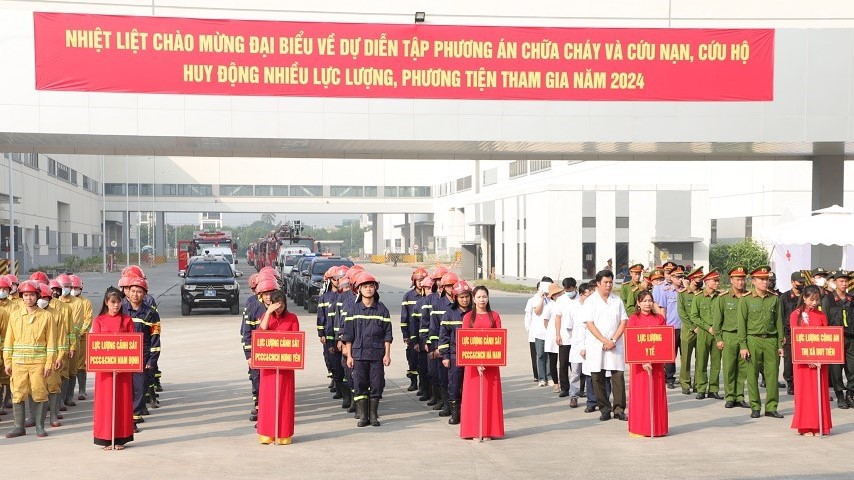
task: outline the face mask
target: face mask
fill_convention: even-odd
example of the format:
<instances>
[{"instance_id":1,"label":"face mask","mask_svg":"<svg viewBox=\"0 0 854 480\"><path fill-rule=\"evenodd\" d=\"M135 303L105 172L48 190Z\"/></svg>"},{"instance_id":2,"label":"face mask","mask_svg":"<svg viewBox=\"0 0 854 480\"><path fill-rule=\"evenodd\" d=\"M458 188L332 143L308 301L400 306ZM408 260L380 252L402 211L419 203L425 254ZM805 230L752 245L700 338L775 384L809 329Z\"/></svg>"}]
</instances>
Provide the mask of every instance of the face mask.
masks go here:
<instances>
[{"instance_id":1,"label":"face mask","mask_svg":"<svg viewBox=\"0 0 854 480\"><path fill-rule=\"evenodd\" d=\"M42 298L41 298L37 300L37 306L42 309L43 309L47 308L49 304L49 300Z\"/></svg>"},{"instance_id":2,"label":"face mask","mask_svg":"<svg viewBox=\"0 0 854 480\"><path fill-rule=\"evenodd\" d=\"M71 291L71 289L63 286L61 295L63 296L67 296L70 295Z\"/></svg>"},{"instance_id":3,"label":"face mask","mask_svg":"<svg viewBox=\"0 0 854 480\"><path fill-rule=\"evenodd\" d=\"M0 291L0 299L7 299L9 296L9 292L8 292L4 290Z\"/></svg>"},{"instance_id":4,"label":"face mask","mask_svg":"<svg viewBox=\"0 0 854 480\"><path fill-rule=\"evenodd\" d=\"M73 288L71 290L71 295L76 297L80 295L82 292L82 290L81 289Z\"/></svg>"},{"instance_id":5,"label":"face mask","mask_svg":"<svg viewBox=\"0 0 854 480\"><path fill-rule=\"evenodd\" d=\"M573 299L577 297L577 291L571 291L573 292L568 292L565 294L569 297L567 298Z\"/></svg>"},{"instance_id":6,"label":"face mask","mask_svg":"<svg viewBox=\"0 0 854 480\"><path fill-rule=\"evenodd\" d=\"M816 286L823 287L826 283L826 279L822 277L816 277L814 282Z\"/></svg>"}]
</instances>

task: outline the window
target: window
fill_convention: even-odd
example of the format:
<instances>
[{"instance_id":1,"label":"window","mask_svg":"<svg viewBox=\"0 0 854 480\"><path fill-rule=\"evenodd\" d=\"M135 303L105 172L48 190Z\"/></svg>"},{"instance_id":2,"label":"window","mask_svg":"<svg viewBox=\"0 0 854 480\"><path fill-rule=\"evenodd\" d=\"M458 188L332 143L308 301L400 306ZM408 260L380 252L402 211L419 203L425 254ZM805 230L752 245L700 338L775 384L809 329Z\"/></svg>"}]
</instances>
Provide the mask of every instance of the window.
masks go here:
<instances>
[{"instance_id":1,"label":"window","mask_svg":"<svg viewBox=\"0 0 854 480\"><path fill-rule=\"evenodd\" d=\"M320 185L291 185L289 190L290 196L303 197L318 197L323 195L323 187Z\"/></svg>"},{"instance_id":2,"label":"window","mask_svg":"<svg viewBox=\"0 0 854 480\"><path fill-rule=\"evenodd\" d=\"M77 233L72 233L71 236L71 245L72 247L76 247L80 245L78 245L79 240L78 235Z\"/></svg>"},{"instance_id":3,"label":"window","mask_svg":"<svg viewBox=\"0 0 854 480\"><path fill-rule=\"evenodd\" d=\"M510 178L514 178L519 176L526 175L528 171L528 164L527 160L518 160L512 162L509 166L509 174Z\"/></svg>"},{"instance_id":4,"label":"window","mask_svg":"<svg viewBox=\"0 0 854 480\"><path fill-rule=\"evenodd\" d=\"M378 187L374 186L365 186L364 189L364 196L367 197L377 197L377 193Z\"/></svg>"},{"instance_id":5,"label":"window","mask_svg":"<svg viewBox=\"0 0 854 480\"><path fill-rule=\"evenodd\" d=\"M582 220L582 227L585 228L595 228L596 226L596 217L583 217Z\"/></svg>"},{"instance_id":6,"label":"window","mask_svg":"<svg viewBox=\"0 0 854 480\"><path fill-rule=\"evenodd\" d=\"M582 262L584 278L594 278L596 273L596 267L595 263L596 253L596 246L595 242L586 242L582 244Z\"/></svg>"},{"instance_id":7,"label":"window","mask_svg":"<svg viewBox=\"0 0 854 480\"><path fill-rule=\"evenodd\" d=\"M40 234L39 227L40 226L36 225L34 227L34 242L37 246L40 242Z\"/></svg>"},{"instance_id":8,"label":"window","mask_svg":"<svg viewBox=\"0 0 854 480\"><path fill-rule=\"evenodd\" d=\"M413 188L413 196L418 197L432 197L432 188L428 186L417 186Z\"/></svg>"},{"instance_id":9,"label":"window","mask_svg":"<svg viewBox=\"0 0 854 480\"><path fill-rule=\"evenodd\" d=\"M125 195L125 185L117 183L106 183L104 186L106 196L107 195Z\"/></svg>"},{"instance_id":10,"label":"window","mask_svg":"<svg viewBox=\"0 0 854 480\"><path fill-rule=\"evenodd\" d=\"M254 192L254 189L252 185L220 185L219 189L220 195L225 196L253 196Z\"/></svg>"},{"instance_id":11,"label":"window","mask_svg":"<svg viewBox=\"0 0 854 480\"><path fill-rule=\"evenodd\" d=\"M50 245L50 230L49 226L47 227L46 228L46 240L45 244L48 245Z\"/></svg>"},{"instance_id":12,"label":"window","mask_svg":"<svg viewBox=\"0 0 854 480\"><path fill-rule=\"evenodd\" d=\"M359 186L331 186L330 191L330 196L337 197L359 197L363 196L363 187Z\"/></svg>"},{"instance_id":13,"label":"window","mask_svg":"<svg viewBox=\"0 0 854 480\"><path fill-rule=\"evenodd\" d=\"M4 158L9 159L17 163L19 163L34 169L38 170L39 166L38 154L28 153L4 153Z\"/></svg>"},{"instance_id":14,"label":"window","mask_svg":"<svg viewBox=\"0 0 854 480\"><path fill-rule=\"evenodd\" d=\"M70 169L66 165L56 162L56 177L66 181L70 181Z\"/></svg>"},{"instance_id":15,"label":"window","mask_svg":"<svg viewBox=\"0 0 854 480\"><path fill-rule=\"evenodd\" d=\"M752 237L752 217L745 217L745 239L751 239Z\"/></svg>"},{"instance_id":16,"label":"window","mask_svg":"<svg viewBox=\"0 0 854 480\"><path fill-rule=\"evenodd\" d=\"M402 186L398 187L398 192L400 197L412 197L413 195L413 187L407 186Z\"/></svg>"},{"instance_id":17,"label":"window","mask_svg":"<svg viewBox=\"0 0 854 480\"><path fill-rule=\"evenodd\" d=\"M629 217L616 217L616 228L629 228Z\"/></svg>"},{"instance_id":18,"label":"window","mask_svg":"<svg viewBox=\"0 0 854 480\"><path fill-rule=\"evenodd\" d=\"M255 185L255 196L288 196L288 187L284 185Z\"/></svg>"},{"instance_id":19,"label":"window","mask_svg":"<svg viewBox=\"0 0 854 480\"><path fill-rule=\"evenodd\" d=\"M402 239L398 238L396 239L394 239L395 248L399 250L402 246Z\"/></svg>"},{"instance_id":20,"label":"window","mask_svg":"<svg viewBox=\"0 0 854 480\"><path fill-rule=\"evenodd\" d=\"M49 157L48 158L48 174L52 176L56 176L57 174L57 163L56 161Z\"/></svg>"},{"instance_id":21,"label":"window","mask_svg":"<svg viewBox=\"0 0 854 480\"><path fill-rule=\"evenodd\" d=\"M462 177L456 180L456 191L458 192L471 189L472 187L472 175L466 177Z\"/></svg>"},{"instance_id":22,"label":"window","mask_svg":"<svg viewBox=\"0 0 854 480\"><path fill-rule=\"evenodd\" d=\"M99 193L99 183L85 175L82 175L82 187L86 190L96 194Z\"/></svg>"},{"instance_id":23,"label":"window","mask_svg":"<svg viewBox=\"0 0 854 480\"><path fill-rule=\"evenodd\" d=\"M89 235L88 234L84 234L82 235L83 241L83 247L88 247L88 239Z\"/></svg>"},{"instance_id":24,"label":"window","mask_svg":"<svg viewBox=\"0 0 854 480\"><path fill-rule=\"evenodd\" d=\"M716 244L717 242L717 219L711 219L711 227L710 240L710 244Z\"/></svg>"},{"instance_id":25,"label":"window","mask_svg":"<svg viewBox=\"0 0 854 480\"><path fill-rule=\"evenodd\" d=\"M485 186L492 185L497 183L498 172L498 168L494 168L483 171L483 185Z\"/></svg>"},{"instance_id":26,"label":"window","mask_svg":"<svg viewBox=\"0 0 854 480\"><path fill-rule=\"evenodd\" d=\"M69 169L69 182L75 185L77 185L77 171L73 169Z\"/></svg>"},{"instance_id":27,"label":"window","mask_svg":"<svg viewBox=\"0 0 854 480\"><path fill-rule=\"evenodd\" d=\"M385 187L384 188L384 197L397 197L398 195L398 187L394 186L387 186Z\"/></svg>"},{"instance_id":28,"label":"window","mask_svg":"<svg viewBox=\"0 0 854 480\"><path fill-rule=\"evenodd\" d=\"M161 195L166 196L212 196L212 185L208 184L188 185L190 184L160 184L158 187Z\"/></svg>"}]
</instances>

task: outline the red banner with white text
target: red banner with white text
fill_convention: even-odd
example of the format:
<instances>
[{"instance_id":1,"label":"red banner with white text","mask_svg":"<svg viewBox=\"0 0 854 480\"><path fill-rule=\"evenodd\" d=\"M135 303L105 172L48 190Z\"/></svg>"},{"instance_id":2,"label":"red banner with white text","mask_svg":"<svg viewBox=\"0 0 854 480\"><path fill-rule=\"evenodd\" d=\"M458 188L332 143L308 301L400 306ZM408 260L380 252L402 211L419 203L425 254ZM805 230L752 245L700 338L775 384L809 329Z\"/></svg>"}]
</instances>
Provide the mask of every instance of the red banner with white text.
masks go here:
<instances>
[{"instance_id":1,"label":"red banner with white text","mask_svg":"<svg viewBox=\"0 0 854 480\"><path fill-rule=\"evenodd\" d=\"M618 101L769 101L773 99L774 29L660 29L507 27L427 25L319 23L120 16L35 12L34 17L36 88L40 90L147 93L431 99L469 99Z\"/></svg>"}]
</instances>

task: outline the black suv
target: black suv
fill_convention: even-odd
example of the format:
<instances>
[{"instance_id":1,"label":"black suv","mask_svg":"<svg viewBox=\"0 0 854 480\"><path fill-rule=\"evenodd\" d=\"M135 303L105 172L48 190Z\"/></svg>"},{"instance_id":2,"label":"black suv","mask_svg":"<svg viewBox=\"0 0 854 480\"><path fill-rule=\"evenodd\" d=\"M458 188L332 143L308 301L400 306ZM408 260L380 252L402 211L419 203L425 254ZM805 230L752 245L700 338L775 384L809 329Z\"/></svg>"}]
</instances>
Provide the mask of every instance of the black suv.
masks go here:
<instances>
[{"instance_id":1,"label":"black suv","mask_svg":"<svg viewBox=\"0 0 854 480\"><path fill-rule=\"evenodd\" d=\"M353 267L353 263L350 259L335 257L315 257L306 267L303 271L308 271L297 278L298 286L297 285L298 304L303 306L307 309L309 313L316 313L318 305L318 299L322 285L325 272L330 268L334 266L345 265L349 267Z\"/></svg>"},{"instance_id":2,"label":"black suv","mask_svg":"<svg viewBox=\"0 0 854 480\"><path fill-rule=\"evenodd\" d=\"M297 291L301 274L301 272L307 268L308 264L315 256L315 254L307 254L296 258L296 263L295 263L290 273L285 277L284 281L286 288L286 292L289 297L297 301ZM297 304L301 306L303 304Z\"/></svg>"},{"instance_id":3,"label":"black suv","mask_svg":"<svg viewBox=\"0 0 854 480\"><path fill-rule=\"evenodd\" d=\"M229 262L219 257L207 256L192 261L184 272L178 274L186 279L181 287L181 312L184 316L189 315L194 308L229 308L231 314L239 314L239 287Z\"/></svg>"}]
</instances>

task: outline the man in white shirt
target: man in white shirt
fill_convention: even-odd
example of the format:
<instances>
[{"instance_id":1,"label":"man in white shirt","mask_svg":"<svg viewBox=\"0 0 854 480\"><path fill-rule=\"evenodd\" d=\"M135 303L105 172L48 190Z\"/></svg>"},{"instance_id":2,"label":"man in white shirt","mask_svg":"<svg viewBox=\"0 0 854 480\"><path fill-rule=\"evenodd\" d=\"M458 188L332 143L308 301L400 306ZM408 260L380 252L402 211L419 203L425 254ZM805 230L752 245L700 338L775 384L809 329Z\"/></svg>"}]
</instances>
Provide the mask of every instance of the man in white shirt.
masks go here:
<instances>
[{"instance_id":1,"label":"man in white shirt","mask_svg":"<svg viewBox=\"0 0 854 480\"><path fill-rule=\"evenodd\" d=\"M539 286L544 282L552 283L551 277L544 276L538 284L538 290L527 302L524 312L525 316L524 321L525 328L528 335L532 367L534 380L540 382L545 381L546 374L543 374L541 379L538 366L540 356L548 357L544 352L544 348L537 350L536 334L538 333L538 325L543 324L541 314L538 322L534 322L535 309L541 312L544 304L544 292ZM544 347L544 340L541 340L541 346ZM541 334L540 338L544 338ZM544 357L543 362L546 362Z\"/></svg>"},{"instance_id":2,"label":"man in white shirt","mask_svg":"<svg viewBox=\"0 0 854 480\"><path fill-rule=\"evenodd\" d=\"M572 319L569 313L571 309L577 308L578 304L575 278L564 278L562 284L565 293L558 298L551 312L552 319L550 325L554 326L556 340L558 344L558 364L557 369L558 373L560 390L559 397L569 396L570 382L569 372L570 368L569 358L571 347L571 340L573 325Z\"/></svg>"},{"instance_id":3,"label":"man in white shirt","mask_svg":"<svg viewBox=\"0 0 854 480\"><path fill-rule=\"evenodd\" d=\"M610 420L612 410L616 419L628 421L625 413L626 403L625 381L623 373L625 366L622 338L628 318L622 301L618 295L612 294L613 282L613 272L605 270L596 273L597 289L585 302L582 308L581 315L588 329L585 341L585 372L590 374L600 413L600 421ZM610 372L610 379L614 401L613 406L605 390L606 372Z\"/></svg>"}]
</instances>

